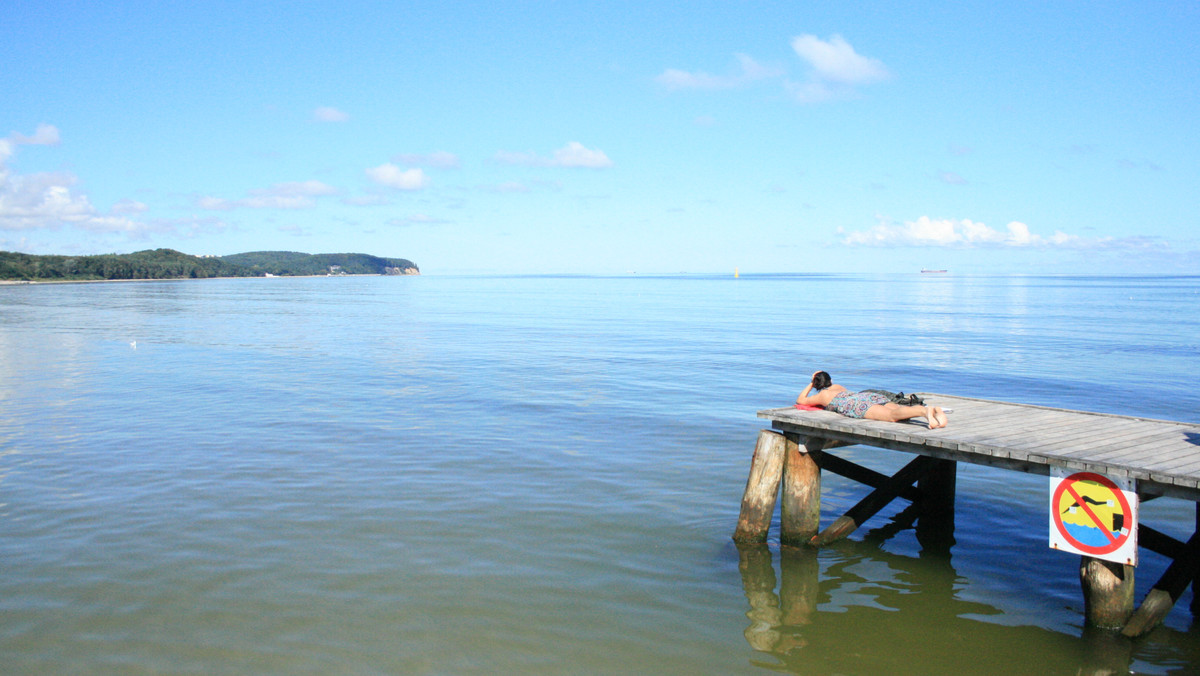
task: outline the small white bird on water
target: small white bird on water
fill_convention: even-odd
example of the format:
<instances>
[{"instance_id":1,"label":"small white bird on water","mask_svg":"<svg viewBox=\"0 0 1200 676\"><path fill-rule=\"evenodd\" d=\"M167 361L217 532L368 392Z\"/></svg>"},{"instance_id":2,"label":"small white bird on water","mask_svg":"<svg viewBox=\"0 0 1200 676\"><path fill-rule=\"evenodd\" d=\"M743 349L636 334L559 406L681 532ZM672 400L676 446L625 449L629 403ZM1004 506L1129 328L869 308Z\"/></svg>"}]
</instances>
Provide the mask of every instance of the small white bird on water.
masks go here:
<instances>
[{"instance_id":1,"label":"small white bird on water","mask_svg":"<svg viewBox=\"0 0 1200 676\"><path fill-rule=\"evenodd\" d=\"M137 341L135 340L130 342L130 347L135 350L137 349Z\"/></svg>"}]
</instances>

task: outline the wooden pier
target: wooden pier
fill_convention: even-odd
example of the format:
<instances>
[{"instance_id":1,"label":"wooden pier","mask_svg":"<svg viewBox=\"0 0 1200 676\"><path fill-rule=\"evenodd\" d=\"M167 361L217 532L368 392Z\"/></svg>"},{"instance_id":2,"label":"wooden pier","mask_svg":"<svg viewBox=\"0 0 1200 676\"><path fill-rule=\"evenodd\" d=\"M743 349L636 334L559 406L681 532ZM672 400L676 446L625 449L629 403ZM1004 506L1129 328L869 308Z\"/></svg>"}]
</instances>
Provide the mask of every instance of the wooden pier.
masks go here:
<instances>
[{"instance_id":1,"label":"wooden pier","mask_svg":"<svg viewBox=\"0 0 1200 676\"><path fill-rule=\"evenodd\" d=\"M764 430L759 437L734 539L741 543L765 542L777 499L780 503L780 542L787 546L820 546L845 537L897 497L914 502L918 539L936 539L953 530L956 463L965 462L1048 476L1053 468L1134 480L1140 503L1166 496L1194 503L1197 525L1186 543L1137 521L1135 537L1139 546L1167 557L1172 563L1134 612L1134 567L1082 555L1080 570L1088 624L1117 629L1130 638L1143 634L1158 624L1190 584L1200 578L1200 425L923 393L919 394L927 404L952 409L949 427L931 430L916 422L894 423L848 418L832 412L800 410L794 407L759 411L758 417L770 420L775 431ZM821 531L820 526L820 480L822 471L833 472L873 488L867 496ZM846 445L863 445L916 454L915 458L890 477L833 455L829 450ZM1193 612L1200 612L1199 584L1193 594Z\"/></svg>"}]
</instances>

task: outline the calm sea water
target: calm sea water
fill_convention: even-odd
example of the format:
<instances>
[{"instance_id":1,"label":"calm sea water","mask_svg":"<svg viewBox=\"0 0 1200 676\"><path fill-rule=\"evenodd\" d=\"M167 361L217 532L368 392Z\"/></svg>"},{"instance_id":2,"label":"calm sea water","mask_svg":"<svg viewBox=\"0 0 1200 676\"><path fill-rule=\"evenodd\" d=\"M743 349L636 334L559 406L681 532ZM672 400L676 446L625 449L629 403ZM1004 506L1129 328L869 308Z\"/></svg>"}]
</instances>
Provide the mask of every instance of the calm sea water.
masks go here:
<instances>
[{"instance_id":1,"label":"calm sea water","mask_svg":"<svg viewBox=\"0 0 1200 676\"><path fill-rule=\"evenodd\" d=\"M1162 628L1135 644L1083 630L1077 557L1047 549L1047 479L966 465L959 468L956 544L948 555L923 551L912 530L890 527L902 501L871 520L849 540L817 552L768 547L738 551L731 539L763 408L789 405L812 371L823 367L848 386L936 392L1191 421L1200 421L1200 277L742 276L469 277L254 279L0 287L0 669L1 673L755 674L1101 673L1106 669L1158 675L1200 670L1200 637L1185 594ZM1143 505L1143 520L1178 537L1190 536L1197 515L1191 503L1166 498ZM827 521L861 498L862 487L827 476L824 497ZM903 454L853 447L846 455L884 471L904 463ZM1139 600L1166 564L1145 550L1137 573Z\"/></svg>"}]
</instances>

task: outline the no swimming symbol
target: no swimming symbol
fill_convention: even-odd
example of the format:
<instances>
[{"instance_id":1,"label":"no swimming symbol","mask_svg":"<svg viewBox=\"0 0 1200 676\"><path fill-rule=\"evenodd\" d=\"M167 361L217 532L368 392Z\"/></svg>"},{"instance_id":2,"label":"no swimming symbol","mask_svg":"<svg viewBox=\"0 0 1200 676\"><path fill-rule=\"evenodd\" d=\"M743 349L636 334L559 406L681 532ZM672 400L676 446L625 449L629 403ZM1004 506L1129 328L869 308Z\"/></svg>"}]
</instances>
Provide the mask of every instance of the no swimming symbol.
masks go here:
<instances>
[{"instance_id":1,"label":"no swimming symbol","mask_svg":"<svg viewBox=\"0 0 1200 676\"><path fill-rule=\"evenodd\" d=\"M1136 565L1136 495L1130 488L1124 489L1107 477L1089 472L1079 472L1064 476L1051 475L1050 526L1050 546L1097 558Z\"/></svg>"}]
</instances>

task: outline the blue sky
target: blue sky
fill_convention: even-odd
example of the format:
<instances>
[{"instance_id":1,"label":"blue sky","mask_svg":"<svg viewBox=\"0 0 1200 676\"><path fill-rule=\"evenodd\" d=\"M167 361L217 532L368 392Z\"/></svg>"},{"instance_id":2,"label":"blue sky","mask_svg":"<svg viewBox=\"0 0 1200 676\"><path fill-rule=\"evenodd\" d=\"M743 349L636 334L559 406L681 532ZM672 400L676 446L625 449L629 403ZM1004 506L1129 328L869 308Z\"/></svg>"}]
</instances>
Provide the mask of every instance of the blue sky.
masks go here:
<instances>
[{"instance_id":1,"label":"blue sky","mask_svg":"<svg viewBox=\"0 0 1200 676\"><path fill-rule=\"evenodd\" d=\"M697 3L421 3L77 3L19 0L5 4L0 66L0 250L83 255L166 247L197 255L251 251L360 252L413 259L425 273L900 272L939 267L962 273L1200 272L1200 2Z\"/></svg>"}]
</instances>

